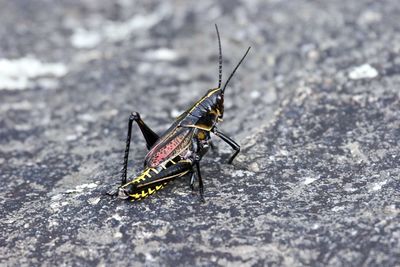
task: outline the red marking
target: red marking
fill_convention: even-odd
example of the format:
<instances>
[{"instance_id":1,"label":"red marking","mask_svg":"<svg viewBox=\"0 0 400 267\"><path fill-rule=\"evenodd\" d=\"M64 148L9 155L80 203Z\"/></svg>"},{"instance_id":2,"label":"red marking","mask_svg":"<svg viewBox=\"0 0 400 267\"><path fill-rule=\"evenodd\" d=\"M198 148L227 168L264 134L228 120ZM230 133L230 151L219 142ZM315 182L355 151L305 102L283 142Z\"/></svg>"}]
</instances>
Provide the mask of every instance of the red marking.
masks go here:
<instances>
[{"instance_id":1,"label":"red marking","mask_svg":"<svg viewBox=\"0 0 400 267\"><path fill-rule=\"evenodd\" d=\"M179 145L183 139L183 137L182 136L178 136L163 147L159 149L151 159L149 163L150 163L151 166L156 166L163 162Z\"/></svg>"},{"instance_id":2,"label":"red marking","mask_svg":"<svg viewBox=\"0 0 400 267\"><path fill-rule=\"evenodd\" d=\"M160 138L158 143L156 143L152 149L148 153L145 158L145 163L147 167L155 167L168 160L173 158L182 152L182 149L184 149L190 140L190 135L193 131L194 128L184 128L186 129L180 128L174 129L165 136Z\"/></svg>"}]
</instances>

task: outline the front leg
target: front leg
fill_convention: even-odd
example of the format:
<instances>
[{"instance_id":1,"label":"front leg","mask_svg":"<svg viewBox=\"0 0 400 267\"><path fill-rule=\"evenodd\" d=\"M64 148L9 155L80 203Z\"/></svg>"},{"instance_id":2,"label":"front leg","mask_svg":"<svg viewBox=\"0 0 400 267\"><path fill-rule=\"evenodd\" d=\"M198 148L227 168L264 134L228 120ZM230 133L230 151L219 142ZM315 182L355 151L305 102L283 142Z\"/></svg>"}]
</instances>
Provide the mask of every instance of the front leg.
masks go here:
<instances>
[{"instance_id":1,"label":"front leg","mask_svg":"<svg viewBox=\"0 0 400 267\"><path fill-rule=\"evenodd\" d=\"M195 163L197 176L198 180L199 186L200 197L202 202L205 202L204 195L204 189L203 182L201 174L199 161L196 161Z\"/></svg>"},{"instance_id":2,"label":"front leg","mask_svg":"<svg viewBox=\"0 0 400 267\"><path fill-rule=\"evenodd\" d=\"M228 136L214 128L213 131L213 133L219 137L229 145L233 150L234 148L234 152L230 158L228 162L230 165L234 159L238 154L240 151L240 146L232 139Z\"/></svg>"},{"instance_id":3,"label":"front leg","mask_svg":"<svg viewBox=\"0 0 400 267\"><path fill-rule=\"evenodd\" d=\"M194 189L195 175L193 172L191 175L190 183L190 187L193 194L195 189L195 187Z\"/></svg>"},{"instance_id":4,"label":"front leg","mask_svg":"<svg viewBox=\"0 0 400 267\"><path fill-rule=\"evenodd\" d=\"M218 147L211 141L213 140L209 140L208 143L213 153L217 153L218 151Z\"/></svg>"}]
</instances>

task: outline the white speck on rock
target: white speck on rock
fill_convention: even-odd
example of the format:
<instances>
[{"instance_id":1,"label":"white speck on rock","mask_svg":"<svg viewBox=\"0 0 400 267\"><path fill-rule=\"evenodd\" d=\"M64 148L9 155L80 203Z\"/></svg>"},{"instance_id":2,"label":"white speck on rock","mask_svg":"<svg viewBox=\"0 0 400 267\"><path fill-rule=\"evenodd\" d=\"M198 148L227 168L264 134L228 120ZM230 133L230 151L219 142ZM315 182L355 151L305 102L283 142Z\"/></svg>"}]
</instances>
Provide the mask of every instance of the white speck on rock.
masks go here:
<instances>
[{"instance_id":1,"label":"white speck on rock","mask_svg":"<svg viewBox=\"0 0 400 267\"><path fill-rule=\"evenodd\" d=\"M74 134L73 134L66 136L66 140L69 141L74 141L78 139L78 136Z\"/></svg>"},{"instance_id":2,"label":"white speck on rock","mask_svg":"<svg viewBox=\"0 0 400 267\"><path fill-rule=\"evenodd\" d=\"M345 210L345 207L343 206L336 206L332 208L332 211L335 212L341 211Z\"/></svg>"},{"instance_id":3,"label":"white speck on rock","mask_svg":"<svg viewBox=\"0 0 400 267\"><path fill-rule=\"evenodd\" d=\"M312 227L313 230L316 230L321 227L317 224L313 224Z\"/></svg>"},{"instance_id":4,"label":"white speck on rock","mask_svg":"<svg viewBox=\"0 0 400 267\"><path fill-rule=\"evenodd\" d=\"M23 90L31 87L35 85L33 79L41 77L60 77L64 76L68 72L67 68L64 64L60 63L43 63L37 59L32 57L23 57L25 58L13 59L0 59L0 90Z\"/></svg>"},{"instance_id":5,"label":"white speck on rock","mask_svg":"<svg viewBox=\"0 0 400 267\"><path fill-rule=\"evenodd\" d=\"M155 25L162 19L164 15L157 14L157 15L148 16L140 15L135 16L128 20L123 22L114 22L108 21L104 22L104 26L97 30L88 30L80 28L75 29L75 33L71 36L70 41L73 46L80 49L86 49L93 48L100 44L101 42L106 41L116 42L121 41L128 39L130 34L134 32L139 30L143 31Z\"/></svg>"},{"instance_id":6,"label":"white speck on rock","mask_svg":"<svg viewBox=\"0 0 400 267\"><path fill-rule=\"evenodd\" d=\"M377 70L370 65L368 64L364 64L362 65L357 67L352 70L349 74L349 78L353 80L365 79L369 79L377 77L379 73L378 72Z\"/></svg>"},{"instance_id":7,"label":"white speck on rock","mask_svg":"<svg viewBox=\"0 0 400 267\"><path fill-rule=\"evenodd\" d=\"M354 188L350 186L345 186L344 189L346 192L350 192L350 193L354 192L358 190L357 188Z\"/></svg>"},{"instance_id":8,"label":"white speck on rock","mask_svg":"<svg viewBox=\"0 0 400 267\"><path fill-rule=\"evenodd\" d=\"M260 168L257 162L254 162L249 165L249 170L253 172L259 172L260 170Z\"/></svg>"},{"instance_id":9,"label":"white speck on rock","mask_svg":"<svg viewBox=\"0 0 400 267\"><path fill-rule=\"evenodd\" d=\"M97 187L98 185L95 183L91 183L87 184L84 184L76 186L75 189L71 189L66 191L66 193L80 193L84 191L86 189L92 189Z\"/></svg>"},{"instance_id":10,"label":"white speck on rock","mask_svg":"<svg viewBox=\"0 0 400 267\"><path fill-rule=\"evenodd\" d=\"M145 253L145 257L147 262L151 261L149 262L155 262L155 258L150 254L152 253Z\"/></svg>"},{"instance_id":11,"label":"white speck on rock","mask_svg":"<svg viewBox=\"0 0 400 267\"><path fill-rule=\"evenodd\" d=\"M242 170L238 170L232 173L232 177L243 177L244 175L243 171Z\"/></svg>"},{"instance_id":12,"label":"white speck on rock","mask_svg":"<svg viewBox=\"0 0 400 267\"><path fill-rule=\"evenodd\" d=\"M384 186L387 182L387 180L384 181L375 183L372 185L371 191L377 191L381 189L383 185Z\"/></svg>"},{"instance_id":13,"label":"white speck on rock","mask_svg":"<svg viewBox=\"0 0 400 267\"><path fill-rule=\"evenodd\" d=\"M241 177L254 175L254 173L250 171L238 170L235 171L231 173L232 177Z\"/></svg>"},{"instance_id":14,"label":"white speck on rock","mask_svg":"<svg viewBox=\"0 0 400 267\"><path fill-rule=\"evenodd\" d=\"M86 113L86 114L77 115L79 116L77 117L81 120L88 122L92 122L96 121L96 117L91 114Z\"/></svg>"},{"instance_id":15,"label":"white speck on rock","mask_svg":"<svg viewBox=\"0 0 400 267\"><path fill-rule=\"evenodd\" d=\"M255 90L254 90L250 93L250 97L253 99L256 99L260 97L261 95L261 93L259 91Z\"/></svg>"},{"instance_id":16,"label":"white speck on rock","mask_svg":"<svg viewBox=\"0 0 400 267\"><path fill-rule=\"evenodd\" d=\"M122 219L122 218L119 214L115 214L111 217L114 219L118 221L121 221Z\"/></svg>"},{"instance_id":17,"label":"white speck on rock","mask_svg":"<svg viewBox=\"0 0 400 267\"><path fill-rule=\"evenodd\" d=\"M82 49L89 48L93 48L97 46L101 41L102 38L100 34L96 32L92 31L88 31L84 29L80 28L78 28L72 36L70 40L72 45L77 48L84 48Z\"/></svg>"},{"instance_id":18,"label":"white speck on rock","mask_svg":"<svg viewBox=\"0 0 400 267\"><path fill-rule=\"evenodd\" d=\"M93 197L95 198L90 198L88 199L88 203L92 205L96 205L100 202L101 198L99 197Z\"/></svg>"},{"instance_id":19,"label":"white speck on rock","mask_svg":"<svg viewBox=\"0 0 400 267\"><path fill-rule=\"evenodd\" d=\"M120 41L126 39L129 34L137 30L144 30L150 28L154 25L157 24L162 17L158 15L152 15L148 16L142 15L138 15L124 22L120 23L111 23L104 28L104 33L107 38L113 41Z\"/></svg>"},{"instance_id":20,"label":"white speck on rock","mask_svg":"<svg viewBox=\"0 0 400 267\"><path fill-rule=\"evenodd\" d=\"M115 237L113 238L122 238L123 236L123 235L120 231L116 231L118 232L115 232L113 236Z\"/></svg>"},{"instance_id":21,"label":"white speck on rock","mask_svg":"<svg viewBox=\"0 0 400 267\"><path fill-rule=\"evenodd\" d=\"M48 224L49 227L52 228L50 227L55 227L59 225L59 223L58 222L54 220L50 220Z\"/></svg>"},{"instance_id":22,"label":"white speck on rock","mask_svg":"<svg viewBox=\"0 0 400 267\"><path fill-rule=\"evenodd\" d=\"M363 153L361 147L360 149L360 144L357 142L351 142L344 145L344 148L349 149L351 154L355 157L360 159L365 162L368 162L368 157Z\"/></svg>"},{"instance_id":23,"label":"white speck on rock","mask_svg":"<svg viewBox=\"0 0 400 267\"><path fill-rule=\"evenodd\" d=\"M382 20L382 14L374 11L368 10L362 13L361 14L357 20L357 22L361 25L366 24L366 25L379 22Z\"/></svg>"},{"instance_id":24,"label":"white speck on rock","mask_svg":"<svg viewBox=\"0 0 400 267\"><path fill-rule=\"evenodd\" d=\"M61 201L63 196L60 194L55 196L54 196L51 198L52 202L50 203L50 207L53 211L57 211L62 207L68 205L68 202L64 201Z\"/></svg>"},{"instance_id":25,"label":"white speck on rock","mask_svg":"<svg viewBox=\"0 0 400 267\"><path fill-rule=\"evenodd\" d=\"M284 156L288 156L289 154L290 153L286 150L282 149L280 150L279 150L277 154L280 155Z\"/></svg>"},{"instance_id":26,"label":"white speck on rock","mask_svg":"<svg viewBox=\"0 0 400 267\"><path fill-rule=\"evenodd\" d=\"M308 185L312 183L317 180L318 180L318 177L309 177L305 178L305 179L303 183L306 185Z\"/></svg>"},{"instance_id":27,"label":"white speck on rock","mask_svg":"<svg viewBox=\"0 0 400 267\"><path fill-rule=\"evenodd\" d=\"M5 111L12 110L29 110L33 108L33 107L32 103L25 100L24 100L20 102L10 103L5 103L1 105L0 106L0 111L7 112Z\"/></svg>"},{"instance_id":28,"label":"white speck on rock","mask_svg":"<svg viewBox=\"0 0 400 267\"><path fill-rule=\"evenodd\" d=\"M177 59L178 57L178 56L177 52L171 49L165 48L161 48L159 49L150 51L145 54L145 57L150 60L169 61L173 61Z\"/></svg>"},{"instance_id":29,"label":"white speck on rock","mask_svg":"<svg viewBox=\"0 0 400 267\"><path fill-rule=\"evenodd\" d=\"M108 119L109 119L117 115L118 114L118 110L116 109L112 109L108 110L104 110L101 114L102 117Z\"/></svg>"}]
</instances>

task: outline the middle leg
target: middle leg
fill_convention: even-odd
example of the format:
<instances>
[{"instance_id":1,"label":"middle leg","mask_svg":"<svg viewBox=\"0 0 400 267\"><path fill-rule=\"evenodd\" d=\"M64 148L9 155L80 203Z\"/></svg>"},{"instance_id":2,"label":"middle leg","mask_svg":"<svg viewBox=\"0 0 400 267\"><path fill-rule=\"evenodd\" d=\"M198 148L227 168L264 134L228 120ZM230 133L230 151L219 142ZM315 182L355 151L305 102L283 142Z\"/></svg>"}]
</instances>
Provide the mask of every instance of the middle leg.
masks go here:
<instances>
[{"instance_id":1,"label":"middle leg","mask_svg":"<svg viewBox=\"0 0 400 267\"><path fill-rule=\"evenodd\" d=\"M200 197L202 202L205 202L204 197L204 189L203 182L201 174L199 161L196 161L195 164L196 170L199 186Z\"/></svg>"}]
</instances>

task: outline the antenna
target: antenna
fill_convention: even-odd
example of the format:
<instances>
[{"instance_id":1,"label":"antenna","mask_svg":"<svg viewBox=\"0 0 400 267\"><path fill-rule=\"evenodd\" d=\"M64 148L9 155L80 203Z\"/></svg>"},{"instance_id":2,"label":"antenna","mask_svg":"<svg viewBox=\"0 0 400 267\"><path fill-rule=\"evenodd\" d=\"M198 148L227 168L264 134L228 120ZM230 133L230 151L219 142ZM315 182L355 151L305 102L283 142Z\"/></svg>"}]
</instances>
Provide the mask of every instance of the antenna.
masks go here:
<instances>
[{"instance_id":1,"label":"antenna","mask_svg":"<svg viewBox=\"0 0 400 267\"><path fill-rule=\"evenodd\" d=\"M242 58L241 59L237 65L234 69L232 73L231 73L224 86L222 90L222 92L224 92L226 87L236 71L241 64L244 59L247 55L251 47L249 47Z\"/></svg>"},{"instance_id":2,"label":"antenna","mask_svg":"<svg viewBox=\"0 0 400 267\"><path fill-rule=\"evenodd\" d=\"M219 77L218 88L221 88L222 76L222 53L220 37L218 27L216 23L215 25L216 31L218 39L219 49Z\"/></svg>"}]
</instances>

